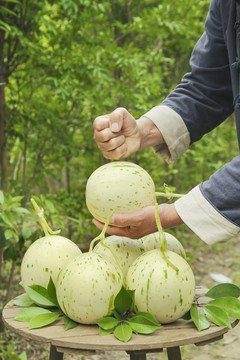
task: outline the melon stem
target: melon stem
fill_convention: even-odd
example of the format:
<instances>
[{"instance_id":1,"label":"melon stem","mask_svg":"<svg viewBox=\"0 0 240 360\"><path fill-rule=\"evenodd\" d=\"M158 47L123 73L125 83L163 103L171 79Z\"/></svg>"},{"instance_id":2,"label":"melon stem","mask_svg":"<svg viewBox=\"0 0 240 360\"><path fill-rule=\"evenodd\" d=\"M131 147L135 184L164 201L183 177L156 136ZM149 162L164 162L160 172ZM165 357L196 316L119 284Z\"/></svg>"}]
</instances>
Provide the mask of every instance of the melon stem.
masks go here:
<instances>
[{"instance_id":1,"label":"melon stem","mask_svg":"<svg viewBox=\"0 0 240 360\"><path fill-rule=\"evenodd\" d=\"M33 198L31 198L31 202L37 214L39 222L45 234L45 236L52 235L58 235L61 231L60 229L55 231L52 230L48 224L45 218L44 217L44 210L39 208L39 207L36 202Z\"/></svg>"},{"instance_id":2,"label":"melon stem","mask_svg":"<svg viewBox=\"0 0 240 360\"><path fill-rule=\"evenodd\" d=\"M104 243L104 240L106 239L104 239L100 241L100 244L104 247L108 249L110 251L114 258L122 273L123 277L123 286L126 287L125 280L124 281L125 276L123 268L120 262L119 261L117 256L113 250L108 246Z\"/></svg>"},{"instance_id":3,"label":"melon stem","mask_svg":"<svg viewBox=\"0 0 240 360\"><path fill-rule=\"evenodd\" d=\"M164 197L170 200L171 199L176 197L179 198L185 195L181 194L180 194L168 192L169 193L161 192L155 192L155 196L159 196Z\"/></svg>"},{"instance_id":4,"label":"melon stem","mask_svg":"<svg viewBox=\"0 0 240 360\"><path fill-rule=\"evenodd\" d=\"M89 251L90 253L93 249L95 243L100 240L101 241L105 239L105 234L108 226L110 222L110 220L113 214L111 214L106 220L106 221L101 233L95 238L91 241L89 249Z\"/></svg>"},{"instance_id":5,"label":"melon stem","mask_svg":"<svg viewBox=\"0 0 240 360\"><path fill-rule=\"evenodd\" d=\"M166 198L170 200L170 199L175 198L179 198L185 195L181 194L175 193L173 193L170 189L167 184L164 184L164 187L165 191L163 192L155 192L155 196L161 196Z\"/></svg>"},{"instance_id":6,"label":"melon stem","mask_svg":"<svg viewBox=\"0 0 240 360\"><path fill-rule=\"evenodd\" d=\"M162 253L164 259L169 266L171 266L178 274L179 269L170 261L166 254L167 244L166 238L163 231L159 215L158 204L156 201L155 206L155 217L159 235L160 245L160 250Z\"/></svg>"},{"instance_id":7,"label":"melon stem","mask_svg":"<svg viewBox=\"0 0 240 360\"><path fill-rule=\"evenodd\" d=\"M159 215L158 207L158 203L156 201L155 206L155 217L158 230L160 243L160 248L161 252L165 252L167 247L167 243L166 238L163 231Z\"/></svg>"}]
</instances>

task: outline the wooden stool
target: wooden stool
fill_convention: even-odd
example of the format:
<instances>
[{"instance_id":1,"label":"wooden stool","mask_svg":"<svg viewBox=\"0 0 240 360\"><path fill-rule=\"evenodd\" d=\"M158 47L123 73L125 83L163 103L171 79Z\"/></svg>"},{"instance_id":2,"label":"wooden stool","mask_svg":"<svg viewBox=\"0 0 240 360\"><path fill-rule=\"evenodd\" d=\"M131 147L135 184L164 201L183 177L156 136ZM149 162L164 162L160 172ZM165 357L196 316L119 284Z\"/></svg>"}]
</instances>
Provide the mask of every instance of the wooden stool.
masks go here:
<instances>
[{"instance_id":1,"label":"wooden stool","mask_svg":"<svg viewBox=\"0 0 240 360\"><path fill-rule=\"evenodd\" d=\"M58 320L52 325L43 328L28 330L29 323L13 320L22 308L13 304L15 299L20 298L20 295L6 305L3 310L2 316L6 327L18 335L27 339L33 340L50 344L50 355L49 360L63 360L64 353L85 354L94 354L96 350L107 351L126 351L130 356L130 360L146 360L146 353L160 352L166 347L169 360L181 360L180 346L192 344L199 346L207 344L222 339L224 335L229 329L226 327L221 327L211 324L210 328L199 332L191 321L179 320L173 323L165 325L150 335L133 335L129 342L124 343L116 339L112 334L108 335L100 336L98 327L94 325L80 325L73 329L65 330L62 320ZM205 294L206 288L196 288L196 294ZM240 320L232 319L231 323L232 327L236 326Z\"/></svg>"}]
</instances>

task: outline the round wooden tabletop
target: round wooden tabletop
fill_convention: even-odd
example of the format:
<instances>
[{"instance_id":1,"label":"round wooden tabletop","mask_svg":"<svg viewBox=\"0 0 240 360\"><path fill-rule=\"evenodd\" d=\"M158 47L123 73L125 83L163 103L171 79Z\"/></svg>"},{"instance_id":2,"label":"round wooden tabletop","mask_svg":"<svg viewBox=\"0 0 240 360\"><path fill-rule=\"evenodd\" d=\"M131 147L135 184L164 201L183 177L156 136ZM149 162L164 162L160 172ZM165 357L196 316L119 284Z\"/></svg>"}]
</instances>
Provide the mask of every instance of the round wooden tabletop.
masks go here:
<instances>
[{"instance_id":1,"label":"round wooden tabletop","mask_svg":"<svg viewBox=\"0 0 240 360\"><path fill-rule=\"evenodd\" d=\"M179 320L173 323L165 325L150 335L133 335L130 341L126 343L119 341L112 334L108 335L100 336L98 327L94 325L78 325L75 329L65 330L62 320L58 320L53 324L42 328L29 330L29 323L16 321L14 318L22 308L18 306L14 305L14 301L22 295L21 295L10 301L4 308L2 314L5 325L10 330L24 338L49 343L53 346L70 349L93 350L99 350L130 351L141 350L148 351L165 348L177 347L190 344L203 345L220 339L229 329L226 327L219 327L213 324L207 329L200 332L198 331L192 321ZM233 319L231 323L233 327L237 325L238 320ZM201 293L202 289L197 289L196 292Z\"/></svg>"}]
</instances>

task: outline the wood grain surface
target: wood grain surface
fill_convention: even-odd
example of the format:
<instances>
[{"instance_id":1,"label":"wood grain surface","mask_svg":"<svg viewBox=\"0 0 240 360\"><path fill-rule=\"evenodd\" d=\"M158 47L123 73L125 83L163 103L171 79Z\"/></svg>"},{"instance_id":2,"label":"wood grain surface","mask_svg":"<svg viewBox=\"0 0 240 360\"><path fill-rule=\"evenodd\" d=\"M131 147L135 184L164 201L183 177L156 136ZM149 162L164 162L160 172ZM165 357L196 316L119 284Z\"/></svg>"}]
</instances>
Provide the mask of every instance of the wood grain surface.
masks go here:
<instances>
[{"instance_id":1,"label":"wood grain surface","mask_svg":"<svg viewBox=\"0 0 240 360\"><path fill-rule=\"evenodd\" d=\"M16 321L14 318L22 308L18 306L14 305L14 300L23 295L20 295L8 303L3 310L3 320L7 328L18 335L27 339L31 339L37 341L49 343L54 346L61 348L89 350L106 350L125 351L144 350L150 351L156 349L168 348L190 344L203 345L217 340L223 337L224 334L230 330L226 327L219 327L212 324L209 329L199 332L196 328L192 321L179 320L173 323L165 325L152 334L146 335L134 334L129 342L125 343L118 340L112 334L103 336L100 336L98 326L94 325L83 325L79 324L75 329L65 330L62 319L58 320L53 324L39 329L29 330L29 323ZM197 288L196 293L203 293L207 289L201 288ZM233 327L237 325L238 320L232 319L231 323Z\"/></svg>"}]
</instances>

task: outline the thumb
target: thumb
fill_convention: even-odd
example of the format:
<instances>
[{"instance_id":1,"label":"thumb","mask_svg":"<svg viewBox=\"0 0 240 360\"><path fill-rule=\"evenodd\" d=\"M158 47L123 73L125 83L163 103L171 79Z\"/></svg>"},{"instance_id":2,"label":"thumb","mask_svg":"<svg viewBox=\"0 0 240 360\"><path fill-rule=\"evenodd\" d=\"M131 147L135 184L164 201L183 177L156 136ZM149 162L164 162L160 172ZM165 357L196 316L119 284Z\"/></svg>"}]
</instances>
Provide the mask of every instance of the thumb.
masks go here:
<instances>
[{"instance_id":1,"label":"thumb","mask_svg":"<svg viewBox=\"0 0 240 360\"><path fill-rule=\"evenodd\" d=\"M124 108L116 108L110 115L110 117L109 126L112 132L115 133L121 131L122 127L123 127L123 123L124 119L128 113L128 111Z\"/></svg>"}]
</instances>

